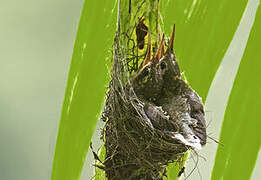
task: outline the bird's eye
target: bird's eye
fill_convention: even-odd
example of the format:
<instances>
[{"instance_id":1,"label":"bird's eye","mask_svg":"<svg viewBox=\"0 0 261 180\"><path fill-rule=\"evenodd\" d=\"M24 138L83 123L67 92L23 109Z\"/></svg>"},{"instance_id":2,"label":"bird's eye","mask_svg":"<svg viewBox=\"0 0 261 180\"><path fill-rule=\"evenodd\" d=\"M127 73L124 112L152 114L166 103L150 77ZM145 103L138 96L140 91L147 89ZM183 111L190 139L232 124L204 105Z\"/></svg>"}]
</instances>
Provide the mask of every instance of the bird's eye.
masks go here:
<instances>
[{"instance_id":1,"label":"bird's eye","mask_svg":"<svg viewBox=\"0 0 261 180\"><path fill-rule=\"evenodd\" d=\"M161 62L160 65L161 70L167 69L166 68L167 66L165 62Z\"/></svg>"},{"instance_id":2,"label":"bird's eye","mask_svg":"<svg viewBox=\"0 0 261 180\"><path fill-rule=\"evenodd\" d=\"M145 67L147 68L144 68L142 73L143 77L149 76L148 75L150 71L150 68L149 67Z\"/></svg>"}]
</instances>

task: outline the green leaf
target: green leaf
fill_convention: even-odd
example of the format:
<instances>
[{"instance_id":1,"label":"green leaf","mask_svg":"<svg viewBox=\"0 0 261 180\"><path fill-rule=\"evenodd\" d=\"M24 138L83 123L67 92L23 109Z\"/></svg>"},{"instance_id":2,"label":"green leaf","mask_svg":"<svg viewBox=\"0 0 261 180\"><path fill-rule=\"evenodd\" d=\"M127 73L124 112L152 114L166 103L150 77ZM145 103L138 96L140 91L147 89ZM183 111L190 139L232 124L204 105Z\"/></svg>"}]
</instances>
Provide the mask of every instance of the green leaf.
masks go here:
<instances>
[{"instance_id":1,"label":"green leaf","mask_svg":"<svg viewBox=\"0 0 261 180\"><path fill-rule=\"evenodd\" d=\"M171 164L168 165L167 170L167 178L164 179L168 180L173 180L178 179L180 171L181 171L181 169L185 167L185 164L189 156L189 152L186 152L183 157L182 161L180 162L175 162Z\"/></svg>"},{"instance_id":2,"label":"green leaf","mask_svg":"<svg viewBox=\"0 0 261 180\"><path fill-rule=\"evenodd\" d=\"M95 169L95 175L94 180L103 180L107 179L105 177L105 171L97 167ZM99 151L99 158L100 160L104 160L105 159L106 151L105 146L102 146ZM96 160L96 164L98 164L98 165L102 166L104 165Z\"/></svg>"},{"instance_id":3,"label":"green leaf","mask_svg":"<svg viewBox=\"0 0 261 180\"><path fill-rule=\"evenodd\" d=\"M261 10L259 6L256 16L255 22L253 26L243 58L242 58L238 73L236 78L234 84L226 111L221 134L220 140L224 145L224 147L220 146L218 148L214 167L212 175L212 179L230 179L241 180L249 179L254 168L256 159L261 146L261 139L259 135L260 133L261 122L259 117L261 104L260 100L261 98L260 74L261 64L260 58L261 58L260 46L261 38Z\"/></svg>"},{"instance_id":4,"label":"green leaf","mask_svg":"<svg viewBox=\"0 0 261 180\"><path fill-rule=\"evenodd\" d=\"M68 79L64 102L61 117L54 158L53 163L52 180L74 180L79 178L95 127L103 103L106 90L106 85L109 79L108 70L106 66L107 62L105 61L106 57L111 57L110 47L113 43L113 38L115 33L116 1L109 1L104 0L100 1L86 1L84 5L80 21L72 58Z\"/></svg>"}]
</instances>

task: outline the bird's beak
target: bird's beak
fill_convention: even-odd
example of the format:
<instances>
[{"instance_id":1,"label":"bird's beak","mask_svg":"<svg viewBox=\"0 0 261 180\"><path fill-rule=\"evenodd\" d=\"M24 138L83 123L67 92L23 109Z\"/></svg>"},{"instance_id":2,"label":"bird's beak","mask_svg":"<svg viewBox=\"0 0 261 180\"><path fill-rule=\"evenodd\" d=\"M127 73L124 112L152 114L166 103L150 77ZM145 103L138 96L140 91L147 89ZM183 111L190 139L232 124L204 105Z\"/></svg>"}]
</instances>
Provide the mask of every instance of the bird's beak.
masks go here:
<instances>
[{"instance_id":1,"label":"bird's beak","mask_svg":"<svg viewBox=\"0 0 261 180\"><path fill-rule=\"evenodd\" d=\"M151 36L149 32L148 42L147 51L147 52L144 60L141 65L141 68L148 64L148 63L152 61L156 64L160 62L158 61L165 55L164 38L164 33L162 36L161 41L155 56L152 60L151 57ZM174 23L173 28L172 34L171 36L168 47L166 51L166 53L173 53L174 44L175 32L175 25Z\"/></svg>"},{"instance_id":2,"label":"bird's beak","mask_svg":"<svg viewBox=\"0 0 261 180\"><path fill-rule=\"evenodd\" d=\"M174 23L173 28L172 35L171 36L168 47L166 51L166 52L171 53L173 53L174 44L175 34L175 25Z\"/></svg>"},{"instance_id":3,"label":"bird's beak","mask_svg":"<svg viewBox=\"0 0 261 180\"><path fill-rule=\"evenodd\" d=\"M147 52L144 60L141 66L142 67L143 67L151 61L151 37L149 32L148 42L147 51Z\"/></svg>"},{"instance_id":4,"label":"bird's beak","mask_svg":"<svg viewBox=\"0 0 261 180\"><path fill-rule=\"evenodd\" d=\"M161 58L165 55L164 42L164 35L163 33L161 40L161 41L156 54L154 60L155 63L157 64Z\"/></svg>"}]
</instances>

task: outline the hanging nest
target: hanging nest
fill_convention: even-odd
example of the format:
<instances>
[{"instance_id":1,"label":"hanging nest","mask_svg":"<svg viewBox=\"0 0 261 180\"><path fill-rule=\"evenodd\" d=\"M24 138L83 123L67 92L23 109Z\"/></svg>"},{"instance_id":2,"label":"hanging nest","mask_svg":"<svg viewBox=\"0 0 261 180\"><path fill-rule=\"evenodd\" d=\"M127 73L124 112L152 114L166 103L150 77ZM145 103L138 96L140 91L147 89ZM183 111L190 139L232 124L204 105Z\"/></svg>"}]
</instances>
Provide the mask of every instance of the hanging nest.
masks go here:
<instances>
[{"instance_id":1,"label":"hanging nest","mask_svg":"<svg viewBox=\"0 0 261 180\"><path fill-rule=\"evenodd\" d=\"M184 154L190 149L200 149L206 142L206 131L203 106L201 99L187 84L182 78L175 55L173 51L173 45L175 28L174 27L166 52L164 46L165 39L163 36L156 53L151 59L151 43L149 38L146 54L140 66L134 74L130 74L127 60L124 49L120 45L118 33L115 39L113 64L111 78L104 111L102 115L102 120L106 122L102 134L105 145L106 155L103 163L105 172L108 180L162 180L166 173L166 168L169 163L178 162L182 163Z\"/></svg>"}]
</instances>

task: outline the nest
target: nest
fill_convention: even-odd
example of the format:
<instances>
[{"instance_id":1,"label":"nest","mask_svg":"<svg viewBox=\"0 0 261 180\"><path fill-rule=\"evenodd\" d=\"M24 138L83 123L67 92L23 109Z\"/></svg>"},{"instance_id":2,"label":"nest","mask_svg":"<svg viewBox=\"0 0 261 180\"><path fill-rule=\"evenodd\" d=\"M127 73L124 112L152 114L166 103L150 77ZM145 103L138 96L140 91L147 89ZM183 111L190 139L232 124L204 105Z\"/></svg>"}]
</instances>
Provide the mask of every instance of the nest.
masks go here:
<instances>
[{"instance_id":1,"label":"nest","mask_svg":"<svg viewBox=\"0 0 261 180\"><path fill-rule=\"evenodd\" d=\"M112 84L103 118L107 121L104 130L105 139L106 157L104 162L106 173L108 179L153 179L157 180L161 179L165 172L165 167L170 163L182 160L183 155L189 148L189 147L172 138L169 132L165 132L155 128L154 127L144 111L144 104L135 94L132 88L128 89L124 87L112 87Z\"/></svg>"},{"instance_id":2,"label":"nest","mask_svg":"<svg viewBox=\"0 0 261 180\"><path fill-rule=\"evenodd\" d=\"M165 73L164 77L160 80L161 84L157 88L151 87L147 87L147 89L156 89L158 94L153 98L144 98L139 89L139 84L134 84L135 75L141 71L138 67L139 61L142 59L146 61L146 55L138 56L133 50L138 47L140 50L144 45L144 38L148 33L139 33L139 29L136 27L137 40L136 47L129 49L129 45L122 45L123 39L127 39L130 37L119 38L125 34L117 31L114 43L113 64L111 75L111 80L108 91L104 110L101 118L105 123L102 133L102 137L106 151L105 158L102 163L108 180L162 180L166 173L166 168L169 163L177 162L183 164L183 158L185 153L199 144L204 145L206 136L204 113L202 103L198 95L181 79L179 69L177 64L178 74L174 85L169 84L172 74ZM144 28L143 20L140 20L139 26L147 31L148 29ZM169 54L168 58L173 58L175 54ZM173 48L173 42L174 36L172 33L172 45L169 45ZM160 46L164 45L162 36L162 42ZM130 42L136 42L132 38Z\"/></svg>"},{"instance_id":3,"label":"nest","mask_svg":"<svg viewBox=\"0 0 261 180\"><path fill-rule=\"evenodd\" d=\"M102 120L106 122L103 132L103 138L105 142L106 156L104 161L106 176L109 180L136 180L134 179L162 180L164 175L166 177L166 168L169 163L177 162L181 162L185 152L192 147L186 145L179 140L173 137L173 132L160 128L155 127L148 116L145 110L148 103L149 103L151 108L157 109L158 113L165 113L160 107L153 102L149 102L144 100L137 95L133 87L133 85L128 75L128 73L125 60L121 58L120 52L116 42L114 48L114 60L112 72L112 76L106 101L105 109L102 115ZM169 126L169 125L163 122L164 126ZM125 82L123 76L127 77Z\"/></svg>"}]
</instances>

